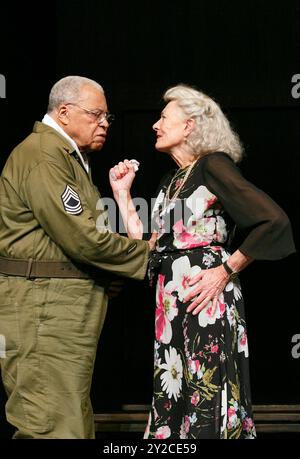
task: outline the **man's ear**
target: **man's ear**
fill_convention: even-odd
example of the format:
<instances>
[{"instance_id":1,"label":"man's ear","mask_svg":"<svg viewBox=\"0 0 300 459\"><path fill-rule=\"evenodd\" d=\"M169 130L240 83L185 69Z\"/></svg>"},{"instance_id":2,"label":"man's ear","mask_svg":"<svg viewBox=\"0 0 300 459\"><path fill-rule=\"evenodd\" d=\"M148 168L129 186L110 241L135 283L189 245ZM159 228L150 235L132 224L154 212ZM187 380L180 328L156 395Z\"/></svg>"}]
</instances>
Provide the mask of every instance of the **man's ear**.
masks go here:
<instances>
[{"instance_id":1,"label":"man's ear","mask_svg":"<svg viewBox=\"0 0 300 459\"><path fill-rule=\"evenodd\" d=\"M69 117L69 113L67 105L61 105L57 110L57 111L56 115L58 120L64 125L68 125L70 120Z\"/></svg>"},{"instance_id":2,"label":"man's ear","mask_svg":"<svg viewBox=\"0 0 300 459\"><path fill-rule=\"evenodd\" d=\"M191 119L186 120L185 132L187 136L188 135L193 131L193 130L195 126L195 120L191 118Z\"/></svg>"}]
</instances>

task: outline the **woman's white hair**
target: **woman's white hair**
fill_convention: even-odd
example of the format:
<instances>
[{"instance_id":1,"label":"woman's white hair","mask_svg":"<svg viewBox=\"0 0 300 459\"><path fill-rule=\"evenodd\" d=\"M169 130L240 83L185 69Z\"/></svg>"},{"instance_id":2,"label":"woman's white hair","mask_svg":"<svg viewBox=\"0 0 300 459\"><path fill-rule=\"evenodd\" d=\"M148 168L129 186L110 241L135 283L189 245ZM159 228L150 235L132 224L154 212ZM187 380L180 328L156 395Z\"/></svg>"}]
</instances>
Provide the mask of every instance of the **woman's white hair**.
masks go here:
<instances>
[{"instance_id":1,"label":"woman's white hair","mask_svg":"<svg viewBox=\"0 0 300 459\"><path fill-rule=\"evenodd\" d=\"M68 76L61 79L55 83L50 92L47 113L51 113L54 109L65 103L76 103L79 101L82 87L88 85L93 86L99 90L104 93L102 86L95 81L85 77L79 76Z\"/></svg>"},{"instance_id":2,"label":"woman's white hair","mask_svg":"<svg viewBox=\"0 0 300 459\"><path fill-rule=\"evenodd\" d=\"M195 156L212 153L218 151L226 152L236 163L242 159L243 152L243 148L238 136L231 128L229 122L219 106L215 101L205 94L187 85L182 84L170 88L165 92L163 98L165 102L176 101L178 105L182 110L185 116L195 120L195 127L186 139L186 144L192 151Z\"/></svg>"}]
</instances>

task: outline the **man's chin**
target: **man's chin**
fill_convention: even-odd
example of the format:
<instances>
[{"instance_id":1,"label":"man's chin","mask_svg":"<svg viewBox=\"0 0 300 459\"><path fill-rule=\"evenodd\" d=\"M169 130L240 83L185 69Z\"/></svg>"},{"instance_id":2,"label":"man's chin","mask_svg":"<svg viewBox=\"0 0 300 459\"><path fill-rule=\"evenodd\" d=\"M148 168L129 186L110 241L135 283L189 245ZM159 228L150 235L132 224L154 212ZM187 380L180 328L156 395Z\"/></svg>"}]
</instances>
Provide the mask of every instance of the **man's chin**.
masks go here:
<instances>
[{"instance_id":1,"label":"man's chin","mask_svg":"<svg viewBox=\"0 0 300 459\"><path fill-rule=\"evenodd\" d=\"M94 151L98 151L102 149L104 145L104 141L98 141L100 142L95 142L91 145L89 146L88 151L90 152Z\"/></svg>"}]
</instances>

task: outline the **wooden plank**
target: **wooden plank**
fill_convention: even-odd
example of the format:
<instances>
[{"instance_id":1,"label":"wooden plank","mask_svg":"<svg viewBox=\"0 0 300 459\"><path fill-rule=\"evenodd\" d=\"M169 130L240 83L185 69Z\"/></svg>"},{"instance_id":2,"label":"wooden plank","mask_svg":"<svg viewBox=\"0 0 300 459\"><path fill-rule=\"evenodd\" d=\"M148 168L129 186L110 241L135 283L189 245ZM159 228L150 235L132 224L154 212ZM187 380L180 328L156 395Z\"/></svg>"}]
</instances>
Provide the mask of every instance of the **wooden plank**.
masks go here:
<instances>
[{"instance_id":1,"label":"wooden plank","mask_svg":"<svg viewBox=\"0 0 300 459\"><path fill-rule=\"evenodd\" d=\"M293 405L253 405L253 411L256 412L298 412L296 411L300 412L300 406L299 404L295 404Z\"/></svg>"},{"instance_id":2,"label":"wooden plank","mask_svg":"<svg viewBox=\"0 0 300 459\"><path fill-rule=\"evenodd\" d=\"M254 413L254 418L255 422L260 421L279 421L296 422L300 422L300 413L277 412L272 412L266 413L260 412L262 413Z\"/></svg>"},{"instance_id":3,"label":"wooden plank","mask_svg":"<svg viewBox=\"0 0 300 459\"><path fill-rule=\"evenodd\" d=\"M300 433L300 424L275 424L271 423L269 424L258 424L256 425L256 429L258 433L286 433Z\"/></svg>"},{"instance_id":4,"label":"wooden plank","mask_svg":"<svg viewBox=\"0 0 300 459\"><path fill-rule=\"evenodd\" d=\"M95 421L99 423L100 422L114 422L112 423L119 422L138 422L136 421L146 422L148 418L148 414L146 413L140 413L136 412L138 413L107 413L95 414L94 417Z\"/></svg>"},{"instance_id":5,"label":"wooden plank","mask_svg":"<svg viewBox=\"0 0 300 459\"><path fill-rule=\"evenodd\" d=\"M287 432L296 433L300 432L300 404L294 405L254 405L254 419L257 432L268 433L283 433ZM95 424L96 431L101 432L142 432L145 430L148 418L148 414L150 407L149 405L125 405L124 403L122 412L106 413L98 413L94 414Z\"/></svg>"}]
</instances>

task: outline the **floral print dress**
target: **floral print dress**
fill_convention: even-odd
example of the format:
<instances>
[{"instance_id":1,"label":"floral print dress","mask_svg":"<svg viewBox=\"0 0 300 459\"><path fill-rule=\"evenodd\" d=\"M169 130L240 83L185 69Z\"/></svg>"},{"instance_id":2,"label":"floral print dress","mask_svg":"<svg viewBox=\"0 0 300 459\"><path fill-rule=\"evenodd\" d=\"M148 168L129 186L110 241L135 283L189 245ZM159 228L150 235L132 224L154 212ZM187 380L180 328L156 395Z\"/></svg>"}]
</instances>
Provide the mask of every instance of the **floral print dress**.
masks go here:
<instances>
[{"instance_id":1,"label":"floral print dress","mask_svg":"<svg viewBox=\"0 0 300 459\"><path fill-rule=\"evenodd\" d=\"M144 438L164 439L169 438L192 439L204 438L237 439L252 439L256 436L252 413L248 363L248 345L244 306L239 279L227 284L225 289L219 297L216 311L213 315L211 302L196 316L186 312L187 304L183 304L183 299L193 287L189 287L189 280L201 270L216 267L230 256L229 245L236 224L248 233L243 244L238 248L244 253L255 258L279 258L293 251L293 243L287 217L282 210L264 193L245 180L227 154L220 152L207 155L198 160L175 201L166 201L166 196L173 174L168 174L163 180L152 213L152 219L158 234L157 249L150 263L150 277L156 276L155 342L154 347L154 389L152 406ZM170 197L179 188L185 170L172 180ZM285 239L285 249L278 243L278 233ZM277 250L272 247L273 237L277 240ZM277 229L272 220L277 216Z\"/></svg>"}]
</instances>

